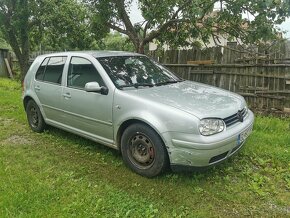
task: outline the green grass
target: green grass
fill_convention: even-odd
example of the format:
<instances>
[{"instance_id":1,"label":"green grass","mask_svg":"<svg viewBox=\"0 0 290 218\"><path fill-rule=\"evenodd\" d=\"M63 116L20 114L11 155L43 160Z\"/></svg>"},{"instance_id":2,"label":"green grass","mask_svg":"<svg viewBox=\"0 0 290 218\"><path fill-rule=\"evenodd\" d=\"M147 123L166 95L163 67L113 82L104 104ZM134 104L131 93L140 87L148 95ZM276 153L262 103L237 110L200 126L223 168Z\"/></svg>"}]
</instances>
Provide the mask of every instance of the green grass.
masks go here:
<instances>
[{"instance_id":1,"label":"green grass","mask_svg":"<svg viewBox=\"0 0 290 218\"><path fill-rule=\"evenodd\" d=\"M282 119L271 117L257 117L254 128L253 133L240 153L225 163L203 173L175 173L169 172L153 179L144 178L132 172L123 165L121 155L114 150L52 127L42 134L33 133L28 127L21 100L21 87L19 83L4 79L0 79L0 217L142 217L235 217L239 216L278 217L290 216L290 119Z\"/></svg>"}]
</instances>

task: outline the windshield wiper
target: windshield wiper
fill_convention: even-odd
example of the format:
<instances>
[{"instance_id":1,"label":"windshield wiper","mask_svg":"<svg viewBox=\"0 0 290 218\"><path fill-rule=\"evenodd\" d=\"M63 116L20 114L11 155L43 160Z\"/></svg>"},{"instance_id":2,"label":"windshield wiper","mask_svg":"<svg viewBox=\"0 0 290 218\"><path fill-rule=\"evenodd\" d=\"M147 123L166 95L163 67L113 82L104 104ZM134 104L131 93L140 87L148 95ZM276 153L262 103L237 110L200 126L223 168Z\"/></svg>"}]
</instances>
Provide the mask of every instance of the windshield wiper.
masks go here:
<instances>
[{"instance_id":1,"label":"windshield wiper","mask_svg":"<svg viewBox=\"0 0 290 218\"><path fill-rule=\"evenodd\" d=\"M182 80L171 80L169 81L168 81L156 83L154 84L157 86L163 85L176 83L184 81Z\"/></svg>"},{"instance_id":2,"label":"windshield wiper","mask_svg":"<svg viewBox=\"0 0 290 218\"><path fill-rule=\"evenodd\" d=\"M146 83L134 83L136 84L132 84L122 85L118 87L121 88L121 89L125 87L133 87L137 88L142 86L145 87L145 86L152 87L154 86L154 84Z\"/></svg>"}]
</instances>

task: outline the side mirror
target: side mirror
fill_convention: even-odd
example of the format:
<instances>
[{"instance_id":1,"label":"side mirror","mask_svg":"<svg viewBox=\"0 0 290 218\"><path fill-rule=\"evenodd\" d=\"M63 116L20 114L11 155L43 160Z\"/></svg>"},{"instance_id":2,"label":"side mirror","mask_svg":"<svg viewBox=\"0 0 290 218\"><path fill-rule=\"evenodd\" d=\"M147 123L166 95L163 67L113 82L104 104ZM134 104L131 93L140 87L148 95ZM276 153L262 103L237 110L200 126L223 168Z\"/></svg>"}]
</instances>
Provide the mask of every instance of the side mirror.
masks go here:
<instances>
[{"instance_id":1,"label":"side mirror","mask_svg":"<svg viewBox=\"0 0 290 218\"><path fill-rule=\"evenodd\" d=\"M99 93L105 95L109 94L108 93L108 88L104 86L100 86L98 82L89 82L85 84L85 88L84 88L86 92L94 92Z\"/></svg>"}]
</instances>

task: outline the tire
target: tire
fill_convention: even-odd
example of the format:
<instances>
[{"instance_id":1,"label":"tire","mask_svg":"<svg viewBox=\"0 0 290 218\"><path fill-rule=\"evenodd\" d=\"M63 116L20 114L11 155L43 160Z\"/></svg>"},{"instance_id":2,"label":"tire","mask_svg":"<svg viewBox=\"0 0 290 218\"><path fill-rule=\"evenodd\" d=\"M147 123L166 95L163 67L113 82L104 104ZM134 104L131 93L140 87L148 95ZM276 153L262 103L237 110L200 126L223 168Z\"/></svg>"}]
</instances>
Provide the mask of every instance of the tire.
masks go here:
<instances>
[{"instance_id":1,"label":"tire","mask_svg":"<svg viewBox=\"0 0 290 218\"><path fill-rule=\"evenodd\" d=\"M143 124L137 123L129 126L123 133L121 140L121 151L124 163L132 170L137 173L143 176L148 177L153 177L158 175L166 169L168 165L168 154L163 142L157 133L153 129L148 126Z\"/></svg>"},{"instance_id":2,"label":"tire","mask_svg":"<svg viewBox=\"0 0 290 218\"><path fill-rule=\"evenodd\" d=\"M43 132L46 127L46 124L44 120L40 110L37 104L33 100L29 100L29 101L26 107L26 112L29 125L32 130L39 133Z\"/></svg>"}]
</instances>

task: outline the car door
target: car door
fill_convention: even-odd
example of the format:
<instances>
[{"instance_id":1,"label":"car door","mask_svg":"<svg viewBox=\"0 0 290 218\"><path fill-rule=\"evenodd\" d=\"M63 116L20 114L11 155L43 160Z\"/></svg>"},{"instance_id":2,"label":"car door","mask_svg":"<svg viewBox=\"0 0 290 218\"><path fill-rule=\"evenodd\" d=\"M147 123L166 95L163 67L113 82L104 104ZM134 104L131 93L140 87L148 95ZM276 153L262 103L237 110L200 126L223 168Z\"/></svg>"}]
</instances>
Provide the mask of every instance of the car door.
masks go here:
<instances>
[{"instance_id":1,"label":"car door","mask_svg":"<svg viewBox=\"0 0 290 218\"><path fill-rule=\"evenodd\" d=\"M92 137L106 143L112 144L113 142L112 110L113 92L109 92L107 95L93 92L86 92L84 89L86 83L91 82L98 82L100 86L106 86L102 78L96 68L91 61L83 57L73 56L70 60L67 75L67 86L63 88L62 97L63 107L65 115L65 124L74 129L79 133L85 134L89 137Z\"/></svg>"},{"instance_id":2,"label":"car door","mask_svg":"<svg viewBox=\"0 0 290 218\"><path fill-rule=\"evenodd\" d=\"M49 57L45 58L36 73L35 77L34 86L34 90L40 102L45 114L44 114L46 118L50 121L54 121L61 122L61 112L60 114L61 106L61 100L62 88L61 84L64 66L66 61L67 57L63 56L59 56L55 57Z\"/></svg>"}]
</instances>

